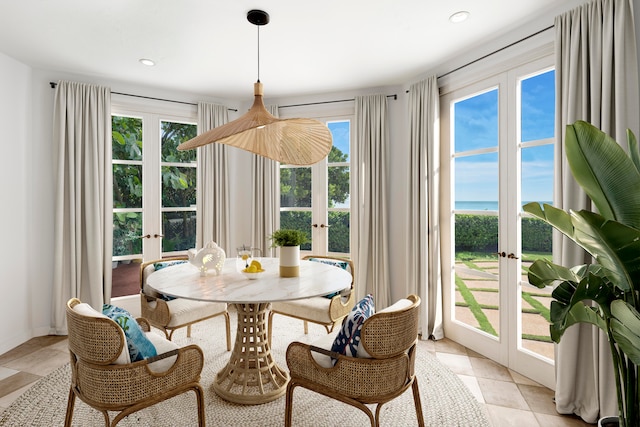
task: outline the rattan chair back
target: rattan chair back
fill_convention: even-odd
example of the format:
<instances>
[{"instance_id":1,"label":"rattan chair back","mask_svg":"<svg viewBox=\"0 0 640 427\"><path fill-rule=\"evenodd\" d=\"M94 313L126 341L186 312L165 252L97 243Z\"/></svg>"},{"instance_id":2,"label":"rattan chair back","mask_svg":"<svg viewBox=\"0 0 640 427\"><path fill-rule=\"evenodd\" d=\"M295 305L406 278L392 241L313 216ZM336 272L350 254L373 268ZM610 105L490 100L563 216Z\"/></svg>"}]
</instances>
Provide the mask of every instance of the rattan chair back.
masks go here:
<instances>
[{"instance_id":1,"label":"rattan chair back","mask_svg":"<svg viewBox=\"0 0 640 427\"><path fill-rule=\"evenodd\" d=\"M73 308L82 302L75 297L67 302L66 311L71 368L71 383L64 426L71 426L76 397L102 413L107 427L113 427L127 415L188 391L194 391L196 395L199 426L205 426L204 393L199 381L204 362L202 350L197 345L190 345L155 356L151 358L131 363L115 363L126 344L126 339L122 330L116 322L107 318L90 316L79 313ZM157 372L150 369L148 364L171 357L175 357L173 365L164 372ZM150 324L144 319L136 319L143 331L150 332ZM111 421L109 411L119 412Z\"/></svg>"},{"instance_id":2,"label":"rattan chair back","mask_svg":"<svg viewBox=\"0 0 640 427\"><path fill-rule=\"evenodd\" d=\"M394 311L376 313L364 322L361 331L361 343L371 357L350 357L311 345L298 342L291 343L287 349L286 358L290 373L290 379L287 389L285 408L285 427L292 426L293 390L297 387L302 387L341 401L358 408L367 414L373 427L378 427L380 422L380 410L383 404L392 400L404 393L408 388L412 388L415 409L419 426L424 427L424 422L417 379L415 375L416 342L418 335L418 325L420 298L415 295L409 295L410 306ZM313 351L337 359L332 368L320 365L313 356ZM376 404L375 414L367 405Z\"/></svg>"},{"instance_id":3,"label":"rattan chair back","mask_svg":"<svg viewBox=\"0 0 640 427\"><path fill-rule=\"evenodd\" d=\"M395 356L406 352L416 341L418 333L418 321L419 317L418 306L420 303L419 297L415 295L411 295L407 297L413 304L399 311L378 313L366 320L362 326L361 335L361 344L371 357L381 359Z\"/></svg>"},{"instance_id":4,"label":"rattan chair back","mask_svg":"<svg viewBox=\"0 0 640 427\"><path fill-rule=\"evenodd\" d=\"M67 307L68 343L69 350L79 358L98 365L108 365L114 363L121 353L126 343L123 331L116 323L109 319L101 318L93 318L85 316L76 312L73 308L81 302L78 299L74 298L68 301Z\"/></svg>"}]
</instances>

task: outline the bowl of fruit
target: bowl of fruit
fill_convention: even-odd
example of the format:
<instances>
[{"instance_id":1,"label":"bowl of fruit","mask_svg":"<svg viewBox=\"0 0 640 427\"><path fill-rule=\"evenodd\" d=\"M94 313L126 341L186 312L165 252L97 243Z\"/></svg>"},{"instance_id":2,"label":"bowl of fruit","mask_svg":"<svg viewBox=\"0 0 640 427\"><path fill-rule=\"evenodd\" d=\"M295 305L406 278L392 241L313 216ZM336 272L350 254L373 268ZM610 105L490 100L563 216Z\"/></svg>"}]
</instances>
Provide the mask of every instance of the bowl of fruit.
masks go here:
<instances>
[{"instance_id":1,"label":"bowl of fruit","mask_svg":"<svg viewBox=\"0 0 640 427\"><path fill-rule=\"evenodd\" d=\"M259 278L265 270L262 267L261 263L254 259L249 266L245 268L241 271L244 276L249 279L254 280Z\"/></svg>"}]
</instances>

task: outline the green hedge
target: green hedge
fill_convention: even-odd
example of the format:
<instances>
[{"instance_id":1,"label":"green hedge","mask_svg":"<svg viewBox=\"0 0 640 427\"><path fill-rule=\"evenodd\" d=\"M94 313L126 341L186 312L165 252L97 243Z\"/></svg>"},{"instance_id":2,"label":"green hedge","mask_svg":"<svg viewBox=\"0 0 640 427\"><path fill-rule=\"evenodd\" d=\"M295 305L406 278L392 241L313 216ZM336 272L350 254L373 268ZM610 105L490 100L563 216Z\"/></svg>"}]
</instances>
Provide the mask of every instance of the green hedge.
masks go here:
<instances>
[{"instance_id":1,"label":"green hedge","mask_svg":"<svg viewBox=\"0 0 640 427\"><path fill-rule=\"evenodd\" d=\"M463 251L478 252L496 252L498 248L498 217L494 216L461 214L455 216L455 248L457 252ZM532 218L523 218L522 223L522 251L541 252L551 252L552 244L552 228L547 224L540 220Z\"/></svg>"}]
</instances>

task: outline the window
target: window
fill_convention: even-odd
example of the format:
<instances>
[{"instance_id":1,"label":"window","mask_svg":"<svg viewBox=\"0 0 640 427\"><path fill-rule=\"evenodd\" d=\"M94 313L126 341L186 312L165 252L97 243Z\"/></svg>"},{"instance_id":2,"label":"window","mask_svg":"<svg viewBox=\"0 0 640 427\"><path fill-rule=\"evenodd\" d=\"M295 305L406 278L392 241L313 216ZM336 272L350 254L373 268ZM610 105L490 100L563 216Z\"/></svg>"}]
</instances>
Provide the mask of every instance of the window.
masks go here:
<instances>
[{"instance_id":1,"label":"window","mask_svg":"<svg viewBox=\"0 0 640 427\"><path fill-rule=\"evenodd\" d=\"M333 146L327 158L311 166L280 165L280 228L298 229L307 233L311 241L301 247L301 250L321 254L348 255L350 251L350 167L351 121L347 119L325 120L333 136Z\"/></svg>"}]
</instances>

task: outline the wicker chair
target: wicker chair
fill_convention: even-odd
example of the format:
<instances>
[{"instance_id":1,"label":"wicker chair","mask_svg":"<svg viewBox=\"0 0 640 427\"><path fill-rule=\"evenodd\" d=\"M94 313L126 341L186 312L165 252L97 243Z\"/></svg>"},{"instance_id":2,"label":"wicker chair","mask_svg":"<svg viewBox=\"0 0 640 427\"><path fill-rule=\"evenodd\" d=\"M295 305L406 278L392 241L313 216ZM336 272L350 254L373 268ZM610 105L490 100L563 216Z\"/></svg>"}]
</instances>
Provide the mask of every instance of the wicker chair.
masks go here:
<instances>
[{"instance_id":1,"label":"wicker chair","mask_svg":"<svg viewBox=\"0 0 640 427\"><path fill-rule=\"evenodd\" d=\"M372 426L379 427L381 406L402 394L411 386L419 426L424 426L424 420L421 406L418 383L414 370L418 323L418 309L420 298L411 294L407 299L397 302L405 308L396 309L392 306L375 314L362 324L360 344L370 357L349 357L327 350L331 345L330 340L320 339L326 344L321 347L295 342L291 343L287 350L286 359L290 374L290 381L287 387L285 409L285 426L291 426L292 418L293 390L300 386L359 408L367 414ZM376 404L375 416L365 404ZM337 359L335 365L331 366L331 358ZM321 358L327 359L323 364Z\"/></svg>"},{"instance_id":2,"label":"wicker chair","mask_svg":"<svg viewBox=\"0 0 640 427\"><path fill-rule=\"evenodd\" d=\"M304 333L308 335L308 322L319 324L325 327L327 333L331 333L336 325L341 324L343 318L348 314L355 304L354 278L355 272L353 261L347 259L315 255L304 256L304 260L313 259L325 260L328 262L347 263L347 270L352 276L351 288L331 298L327 298L322 296L298 300L275 302L272 303L268 321L268 332L269 342L271 342L272 330L272 320L274 315L277 314L296 318L304 321Z\"/></svg>"},{"instance_id":3,"label":"wicker chair","mask_svg":"<svg viewBox=\"0 0 640 427\"><path fill-rule=\"evenodd\" d=\"M145 262L141 264L140 273L140 282L141 292L140 296L141 306L141 316L149 321L151 325L164 331L167 339L171 340L175 330L187 326L187 337L191 337L191 324L221 315L225 317L227 351L231 350L230 320L226 304L200 301L196 301L178 298L168 301L163 300L158 294L146 285L147 277L155 271L154 265L157 263L188 260L187 256L177 256Z\"/></svg>"},{"instance_id":4,"label":"wicker chair","mask_svg":"<svg viewBox=\"0 0 640 427\"><path fill-rule=\"evenodd\" d=\"M72 376L65 421L65 426L71 426L76 395L88 405L103 413L106 427L114 426L127 415L175 396L191 390L195 392L197 401L199 426L205 426L204 394L199 382L204 360L203 352L197 345L191 345L180 348L154 333L146 334L159 349L160 340L174 349L154 357L132 363L128 362L128 352L124 333L119 325L114 321L92 309L80 311L80 300L73 298L67 302L66 313L68 328L68 344L70 352ZM137 319L143 331L150 332L150 326L145 319ZM115 411L119 412L110 424L108 411ZM157 365L164 362L163 368Z\"/></svg>"}]
</instances>

